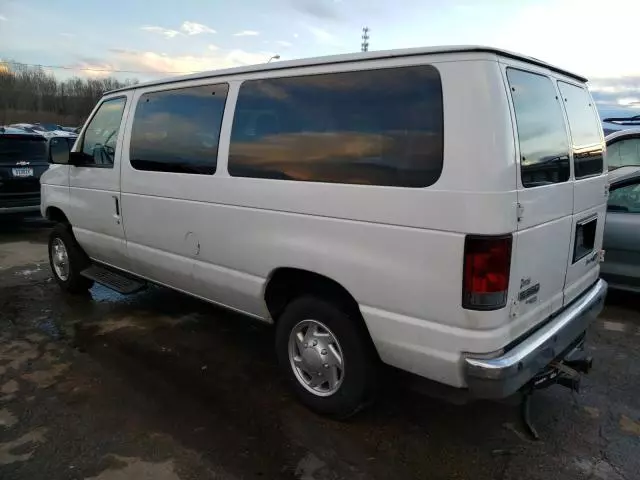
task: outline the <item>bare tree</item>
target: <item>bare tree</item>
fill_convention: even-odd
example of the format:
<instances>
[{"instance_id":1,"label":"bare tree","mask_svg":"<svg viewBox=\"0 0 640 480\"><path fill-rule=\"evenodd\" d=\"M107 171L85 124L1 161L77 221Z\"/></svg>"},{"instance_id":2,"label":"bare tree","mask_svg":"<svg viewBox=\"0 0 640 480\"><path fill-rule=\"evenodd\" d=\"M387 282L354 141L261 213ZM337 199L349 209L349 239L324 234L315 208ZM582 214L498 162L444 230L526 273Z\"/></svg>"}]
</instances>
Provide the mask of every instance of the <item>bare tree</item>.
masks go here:
<instances>
[{"instance_id":1,"label":"bare tree","mask_svg":"<svg viewBox=\"0 0 640 480\"><path fill-rule=\"evenodd\" d=\"M93 107L104 92L138 83L137 79L129 79L122 82L112 77L97 79L82 79L77 77L62 81L58 80L51 74L46 72L42 67L30 66L13 62L0 62L0 124L46 122L75 126L83 123Z\"/></svg>"}]
</instances>

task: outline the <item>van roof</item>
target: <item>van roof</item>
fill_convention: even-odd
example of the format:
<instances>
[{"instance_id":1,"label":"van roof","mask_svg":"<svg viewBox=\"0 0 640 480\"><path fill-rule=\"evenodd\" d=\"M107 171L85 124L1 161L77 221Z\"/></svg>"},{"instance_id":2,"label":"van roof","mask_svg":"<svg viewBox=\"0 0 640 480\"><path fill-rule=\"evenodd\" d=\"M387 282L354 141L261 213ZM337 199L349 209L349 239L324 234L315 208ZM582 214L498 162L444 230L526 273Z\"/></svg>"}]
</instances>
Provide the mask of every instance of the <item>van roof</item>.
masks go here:
<instances>
[{"instance_id":1,"label":"van roof","mask_svg":"<svg viewBox=\"0 0 640 480\"><path fill-rule=\"evenodd\" d=\"M107 92L104 95L144 87L214 77L266 71L282 70L301 67L379 59L448 53L489 53L522 61L547 68L551 70L573 78L582 82L587 82L586 78L534 58L501 49L484 46L463 45L459 46L443 46L414 48L352 53L275 62L225 69L206 71L176 77L172 77L133 85Z\"/></svg>"}]
</instances>

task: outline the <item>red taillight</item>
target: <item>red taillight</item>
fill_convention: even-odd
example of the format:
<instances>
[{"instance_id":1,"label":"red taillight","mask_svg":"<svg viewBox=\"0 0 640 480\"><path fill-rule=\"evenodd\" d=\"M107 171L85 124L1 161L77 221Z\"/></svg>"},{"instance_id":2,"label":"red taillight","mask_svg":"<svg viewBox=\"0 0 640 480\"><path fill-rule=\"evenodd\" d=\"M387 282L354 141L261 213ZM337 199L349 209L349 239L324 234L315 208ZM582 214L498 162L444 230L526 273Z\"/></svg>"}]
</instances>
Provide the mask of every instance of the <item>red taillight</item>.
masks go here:
<instances>
[{"instance_id":1,"label":"red taillight","mask_svg":"<svg viewBox=\"0 0 640 480\"><path fill-rule=\"evenodd\" d=\"M483 236L466 236L465 243L462 304L463 308L477 310L493 310L502 308L506 305L510 271L512 235L495 237Z\"/></svg>"}]
</instances>

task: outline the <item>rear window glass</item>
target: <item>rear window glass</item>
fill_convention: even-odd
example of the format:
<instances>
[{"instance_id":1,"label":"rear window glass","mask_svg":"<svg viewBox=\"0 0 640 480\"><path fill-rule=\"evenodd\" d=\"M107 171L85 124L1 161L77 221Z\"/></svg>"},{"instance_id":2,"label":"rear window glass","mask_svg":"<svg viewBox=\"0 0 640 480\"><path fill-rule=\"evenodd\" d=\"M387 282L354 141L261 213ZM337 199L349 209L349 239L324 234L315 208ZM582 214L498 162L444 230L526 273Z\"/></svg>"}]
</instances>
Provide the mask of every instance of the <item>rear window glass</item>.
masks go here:
<instances>
[{"instance_id":1,"label":"rear window glass","mask_svg":"<svg viewBox=\"0 0 640 480\"><path fill-rule=\"evenodd\" d=\"M426 187L436 182L441 174L443 161L443 105L440 75L434 66L416 66L248 81L243 82L239 91L231 138L228 166L229 173L234 176L319 182L407 187Z\"/></svg>"},{"instance_id":2,"label":"rear window glass","mask_svg":"<svg viewBox=\"0 0 640 480\"><path fill-rule=\"evenodd\" d=\"M563 82L558 82L559 87L566 109L574 152L574 163L575 177L580 178L598 174L603 171L603 153L601 145L601 125L587 90L581 87Z\"/></svg>"},{"instance_id":3,"label":"rear window glass","mask_svg":"<svg viewBox=\"0 0 640 480\"><path fill-rule=\"evenodd\" d=\"M0 161L46 161L46 140L43 138L37 138L26 136L6 136L0 135Z\"/></svg>"},{"instance_id":4,"label":"rear window glass","mask_svg":"<svg viewBox=\"0 0 640 480\"><path fill-rule=\"evenodd\" d=\"M523 186L528 188L568 181L570 174L569 146L562 109L553 82L544 76L511 68L506 70L514 106L520 149L521 177Z\"/></svg>"}]
</instances>

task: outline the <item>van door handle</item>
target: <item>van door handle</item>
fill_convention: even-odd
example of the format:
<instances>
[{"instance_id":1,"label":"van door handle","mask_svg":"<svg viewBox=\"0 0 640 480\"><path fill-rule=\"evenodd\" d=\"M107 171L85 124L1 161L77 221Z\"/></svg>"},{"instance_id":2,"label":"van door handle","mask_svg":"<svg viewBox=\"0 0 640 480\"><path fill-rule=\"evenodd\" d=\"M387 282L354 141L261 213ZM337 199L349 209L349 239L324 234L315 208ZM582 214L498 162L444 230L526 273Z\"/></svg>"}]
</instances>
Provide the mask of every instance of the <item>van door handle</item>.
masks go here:
<instances>
[{"instance_id":1,"label":"van door handle","mask_svg":"<svg viewBox=\"0 0 640 480\"><path fill-rule=\"evenodd\" d=\"M120 210L119 201L118 197L114 195L113 197L115 204L115 211L114 218L116 219L116 223L119 224L120 222Z\"/></svg>"}]
</instances>

